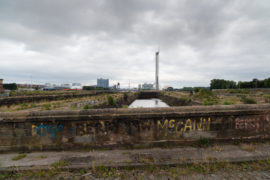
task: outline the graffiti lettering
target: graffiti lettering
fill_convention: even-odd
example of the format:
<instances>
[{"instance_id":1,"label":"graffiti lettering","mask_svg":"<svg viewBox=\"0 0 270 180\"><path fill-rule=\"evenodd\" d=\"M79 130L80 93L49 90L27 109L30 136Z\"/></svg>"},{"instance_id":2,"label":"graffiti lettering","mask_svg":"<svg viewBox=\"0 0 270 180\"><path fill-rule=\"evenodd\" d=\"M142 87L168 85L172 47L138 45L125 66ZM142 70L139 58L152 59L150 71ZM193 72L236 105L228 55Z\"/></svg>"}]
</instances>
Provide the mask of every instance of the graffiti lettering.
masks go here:
<instances>
[{"instance_id":1,"label":"graffiti lettering","mask_svg":"<svg viewBox=\"0 0 270 180\"><path fill-rule=\"evenodd\" d=\"M168 130L169 128L170 132L177 133L182 133L188 131L206 131L210 130L211 119L209 117L208 119L204 118L200 118L200 121L198 122L195 120L188 119L184 121L178 121L177 123L175 119L169 120L167 119L163 121L163 123L160 121L157 122L157 126L158 130L160 130L164 131L164 135L167 136L168 134Z\"/></svg>"},{"instance_id":2,"label":"graffiti lettering","mask_svg":"<svg viewBox=\"0 0 270 180\"><path fill-rule=\"evenodd\" d=\"M59 132L63 132L64 128L62 124L58 125L44 125L42 124L37 127L34 125L32 125L32 129L32 135L36 135L37 134L41 136L50 136L51 138L55 138L56 133ZM36 130L36 132L33 131L34 130Z\"/></svg>"},{"instance_id":3,"label":"graffiti lettering","mask_svg":"<svg viewBox=\"0 0 270 180\"><path fill-rule=\"evenodd\" d=\"M259 121L258 119L244 119L236 118L235 121L235 129L254 129L258 130L260 126Z\"/></svg>"}]
</instances>

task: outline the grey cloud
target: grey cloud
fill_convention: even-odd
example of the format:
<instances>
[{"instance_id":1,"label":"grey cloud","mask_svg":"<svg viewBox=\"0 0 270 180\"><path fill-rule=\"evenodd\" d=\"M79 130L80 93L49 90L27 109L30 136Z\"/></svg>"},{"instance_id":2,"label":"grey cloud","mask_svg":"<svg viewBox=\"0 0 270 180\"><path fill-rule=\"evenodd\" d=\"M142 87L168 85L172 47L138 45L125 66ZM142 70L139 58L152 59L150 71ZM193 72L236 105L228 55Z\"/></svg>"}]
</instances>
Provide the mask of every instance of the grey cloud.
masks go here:
<instances>
[{"instance_id":1,"label":"grey cloud","mask_svg":"<svg viewBox=\"0 0 270 180\"><path fill-rule=\"evenodd\" d=\"M270 37L270 5L267 0L253 1L239 0L235 1L231 0L222 1L216 0L170 0L166 1L156 0L145 1L141 0L94 0L90 1L80 0L60 0L56 1L50 0L2 0L0 4L0 42L5 52L0 53L0 61L6 65L0 68L0 76L11 81L27 79L28 73L43 81L53 81L57 79L61 81L78 81L94 83L95 78L105 76L116 81L122 81L126 83L130 79L134 83L150 82L154 80L154 53L160 45L161 53L161 83L165 85L170 84L177 87L193 85L208 85L212 78L229 78L237 80L247 80L254 77L265 78L269 76L268 70L270 66L269 59Z\"/></svg>"}]
</instances>

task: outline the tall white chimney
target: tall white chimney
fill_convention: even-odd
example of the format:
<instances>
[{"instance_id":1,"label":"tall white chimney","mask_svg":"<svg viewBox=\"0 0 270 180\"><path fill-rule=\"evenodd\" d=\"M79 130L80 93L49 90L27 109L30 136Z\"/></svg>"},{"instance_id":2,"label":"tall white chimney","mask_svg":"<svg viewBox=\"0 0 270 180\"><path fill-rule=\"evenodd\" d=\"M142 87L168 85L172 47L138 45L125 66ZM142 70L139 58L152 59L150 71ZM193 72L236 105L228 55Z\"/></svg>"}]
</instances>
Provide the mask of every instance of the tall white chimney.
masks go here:
<instances>
[{"instance_id":1,"label":"tall white chimney","mask_svg":"<svg viewBox=\"0 0 270 180\"><path fill-rule=\"evenodd\" d=\"M155 84L156 86L156 90L159 90L159 52L160 51L156 52L156 80Z\"/></svg>"}]
</instances>

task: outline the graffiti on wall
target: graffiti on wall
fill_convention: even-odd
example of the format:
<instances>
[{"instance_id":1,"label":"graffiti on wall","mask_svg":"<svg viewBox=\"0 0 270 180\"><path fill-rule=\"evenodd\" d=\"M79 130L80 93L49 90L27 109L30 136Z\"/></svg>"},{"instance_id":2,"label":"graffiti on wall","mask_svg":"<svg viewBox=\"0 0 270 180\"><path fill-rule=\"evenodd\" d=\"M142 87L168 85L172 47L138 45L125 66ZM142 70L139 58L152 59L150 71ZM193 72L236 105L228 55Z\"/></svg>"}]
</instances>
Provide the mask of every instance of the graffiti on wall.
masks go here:
<instances>
[{"instance_id":1,"label":"graffiti on wall","mask_svg":"<svg viewBox=\"0 0 270 180\"><path fill-rule=\"evenodd\" d=\"M64 128L65 127L61 124L57 125L44 125L42 124L38 126L34 125L32 125L32 135L47 136L52 137L50 138L55 138L56 133L59 132L63 132Z\"/></svg>"},{"instance_id":2,"label":"graffiti on wall","mask_svg":"<svg viewBox=\"0 0 270 180\"><path fill-rule=\"evenodd\" d=\"M247 129L245 130L256 129L254 130L258 131L260 127L260 119L258 118L250 118L246 119L236 118L235 121L235 129L239 129L242 130Z\"/></svg>"},{"instance_id":3,"label":"graffiti on wall","mask_svg":"<svg viewBox=\"0 0 270 180\"><path fill-rule=\"evenodd\" d=\"M195 120L187 119L183 121L177 121L173 119L169 120L167 119L163 121L163 122L159 120L157 123L158 132L159 131L163 131L165 136L169 135L168 134L168 130L173 133L182 134L187 131L209 131L210 129L211 119L209 118L200 118L200 121L198 122Z\"/></svg>"}]
</instances>

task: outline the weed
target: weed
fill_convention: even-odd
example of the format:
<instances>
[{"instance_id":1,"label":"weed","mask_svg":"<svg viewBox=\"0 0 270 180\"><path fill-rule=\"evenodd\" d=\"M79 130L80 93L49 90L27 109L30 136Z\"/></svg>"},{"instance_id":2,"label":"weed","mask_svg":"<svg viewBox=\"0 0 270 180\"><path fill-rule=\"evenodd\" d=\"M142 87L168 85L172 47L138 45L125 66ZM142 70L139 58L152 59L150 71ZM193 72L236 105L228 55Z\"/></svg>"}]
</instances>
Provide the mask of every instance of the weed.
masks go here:
<instances>
[{"instance_id":1,"label":"weed","mask_svg":"<svg viewBox=\"0 0 270 180\"><path fill-rule=\"evenodd\" d=\"M241 143L237 140L234 140L233 143L235 145L239 145Z\"/></svg>"},{"instance_id":2,"label":"weed","mask_svg":"<svg viewBox=\"0 0 270 180\"><path fill-rule=\"evenodd\" d=\"M111 95L108 95L107 98L107 104L110 105L114 106L116 103L114 99Z\"/></svg>"},{"instance_id":3,"label":"weed","mask_svg":"<svg viewBox=\"0 0 270 180\"><path fill-rule=\"evenodd\" d=\"M123 95L124 100L127 101L128 97L128 93L127 95L126 91Z\"/></svg>"},{"instance_id":4,"label":"weed","mask_svg":"<svg viewBox=\"0 0 270 180\"><path fill-rule=\"evenodd\" d=\"M231 101L227 100L226 99L223 103L223 105L229 105L233 104Z\"/></svg>"},{"instance_id":5,"label":"weed","mask_svg":"<svg viewBox=\"0 0 270 180\"><path fill-rule=\"evenodd\" d=\"M232 94L236 93L247 94L250 92L246 89L230 89L226 91L229 93L234 93Z\"/></svg>"},{"instance_id":6,"label":"weed","mask_svg":"<svg viewBox=\"0 0 270 180\"><path fill-rule=\"evenodd\" d=\"M31 108L35 108L37 106L35 104L31 104L30 107Z\"/></svg>"},{"instance_id":7,"label":"weed","mask_svg":"<svg viewBox=\"0 0 270 180\"><path fill-rule=\"evenodd\" d=\"M203 100L203 105L214 105L214 102L210 100L206 99Z\"/></svg>"},{"instance_id":8,"label":"weed","mask_svg":"<svg viewBox=\"0 0 270 180\"><path fill-rule=\"evenodd\" d=\"M41 155L40 158L42 159L46 159L47 157L48 156Z\"/></svg>"},{"instance_id":9,"label":"weed","mask_svg":"<svg viewBox=\"0 0 270 180\"><path fill-rule=\"evenodd\" d=\"M179 172L177 168L172 168L170 169L169 170L170 174L172 175L175 180L179 175Z\"/></svg>"},{"instance_id":10,"label":"weed","mask_svg":"<svg viewBox=\"0 0 270 180\"><path fill-rule=\"evenodd\" d=\"M20 104L20 106L21 107L17 108L17 110L21 110L28 109L28 104L24 103Z\"/></svg>"},{"instance_id":11,"label":"weed","mask_svg":"<svg viewBox=\"0 0 270 180\"><path fill-rule=\"evenodd\" d=\"M256 104L256 100L250 97L247 97L244 95L239 97L242 98L240 100L245 104Z\"/></svg>"},{"instance_id":12,"label":"weed","mask_svg":"<svg viewBox=\"0 0 270 180\"><path fill-rule=\"evenodd\" d=\"M81 169L80 172L81 175L85 174L85 170L83 169Z\"/></svg>"},{"instance_id":13,"label":"weed","mask_svg":"<svg viewBox=\"0 0 270 180\"><path fill-rule=\"evenodd\" d=\"M97 166L96 169L95 174L99 177L115 177L119 176L119 173L117 169L115 168L108 168L103 165L99 165L101 166Z\"/></svg>"},{"instance_id":14,"label":"weed","mask_svg":"<svg viewBox=\"0 0 270 180\"><path fill-rule=\"evenodd\" d=\"M22 174L17 172L1 172L0 175L0 179L4 179L2 180L9 179L17 179L21 178Z\"/></svg>"},{"instance_id":15,"label":"weed","mask_svg":"<svg viewBox=\"0 0 270 180\"><path fill-rule=\"evenodd\" d=\"M254 145L250 144L240 144L240 148L243 150L248 151L255 151L256 149L256 147Z\"/></svg>"},{"instance_id":16,"label":"weed","mask_svg":"<svg viewBox=\"0 0 270 180\"><path fill-rule=\"evenodd\" d=\"M209 145L209 140L206 138L200 138L196 143L197 146L202 147L208 147Z\"/></svg>"},{"instance_id":17,"label":"weed","mask_svg":"<svg viewBox=\"0 0 270 180\"><path fill-rule=\"evenodd\" d=\"M125 152L122 152L123 155L127 155L131 154L131 152L127 152L129 151Z\"/></svg>"},{"instance_id":18,"label":"weed","mask_svg":"<svg viewBox=\"0 0 270 180\"><path fill-rule=\"evenodd\" d=\"M43 104L44 111L45 110L51 110L51 104Z\"/></svg>"},{"instance_id":19,"label":"weed","mask_svg":"<svg viewBox=\"0 0 270 180\"><path fill-rule=\"evenodd\" d=\"M208 161L212 162L217 160L218 159L212 156L208 156L207 159Z\"/></svg>"},{"instance_id":20,"label":"weed","mask_svg":"<svg viewBox=\"0 0 270 180\"><path fill-rule=\"evenodd\" d=\"M214 147L216 152L220 152L224 150L219 146L215 145L217 146Z\"/></svg>"},{"instance_id":21,"label":"weed","mask_svg":"<svg viewBox=\"0 0 270 180\"><path fill-rule=\"evenodd\" d=\"M52 162L51 167L57 168L65 166L69 165L68 164L68 163L64 161L58 161L53 163Z\"/></svg>"},{"instance_id":22,"label":"weed","mask_svg":"<svg viewBox=\"0 0 270 180\"><path fill-rule=\"evenodd\" d=\"M127 162L125 163L131 163L133 161L129 159L125 161Z\"/></svg>"},{"instance_id":23,"label":"weed","mask_svg":"<svg viewBox=\"0 0 270 180\"><path fill-rule=\"evenodd\" d=\"M92 109L92 106L91 106L87 104L86 103L83 107L83 109Z\"/></svg>"},{"instance_id":24,"label":"weed","mask_svg":"<svg viewBox=\"0 0 270 180\"><path fill-rule=\"evenodd\" d=\"M11 159L14 160L16 161L22 159L26 157L26 154L20 154L16 156Z\"/></svg>"},{"instance_id":25,"label":"weed","mask_svg":"<svg viewBox=\"0 0 270 180\"><path fill-rule=\"evenodd\" d=\"M122 108L128 108L128 105L122 105Z\"/></svg>"}]
</instances>

